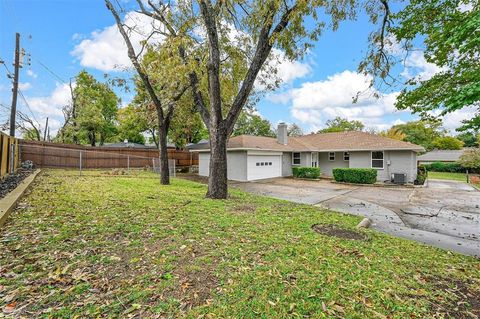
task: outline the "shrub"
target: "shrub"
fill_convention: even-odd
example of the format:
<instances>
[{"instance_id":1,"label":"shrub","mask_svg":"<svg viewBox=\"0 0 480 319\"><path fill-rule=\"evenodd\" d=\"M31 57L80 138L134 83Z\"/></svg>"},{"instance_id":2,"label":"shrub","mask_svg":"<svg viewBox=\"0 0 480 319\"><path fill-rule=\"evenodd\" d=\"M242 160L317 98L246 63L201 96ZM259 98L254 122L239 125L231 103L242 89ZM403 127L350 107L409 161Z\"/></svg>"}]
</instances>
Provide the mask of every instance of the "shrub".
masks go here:
<instances>
[{"instance_id":1,"label":"shrub","mask_svg":"<svg viewBox=\"0 0 480 319\"><path fill-rule=\"evenodd\" d=\"M477 150L472 150L464 153L460 158L459 163L462 167L469 170L469 172L480 172L480 149L475 149Z\"/></svg>"},{"instance_id":2,"label":"shrub","mask_svg":"<svg viewBox=\"0 0 480 319\"><path fill-rule=\"evenodd\" d=\"M293 176L299 178L306 178L315 179L319 178L320 174L320 169L317 167L294 167L292 168L293 174Z\"/></svg>"},{"instance_id":3,"label":"shrub","mask_svg":"<svg viewBox=\"0 0 480 319\"><path fill-rule=\"evenodd\" d=\"M419 166L417 170L417 178L414 182L415 185L422 185L424 184L427 177L427 171L424 166Z\"/></svg>"},{"instance_id":4,"label":"shrub","mask_svg":"<svg viewBox=\"0 0 480 319\"><path fill-rule=\"evenodd\" d=\"M365 184L374 184L377 179L377 170L373 169L363 168L333 168L333 174L335 181L339 182L343 182Z\"/></svg>"},{"instance_id":5,"label":"shrub","mask_svg":"<svg viewBox=\"0 0 480 319\"><path fill-rule=\"evenodd\" d=\"M465 168L460 165L460 163L455 162L451 163L435 162L433 163L420 165L428 171L441 172L454 172L461 173L465 172Z\"/></svg>"}]
</instances>

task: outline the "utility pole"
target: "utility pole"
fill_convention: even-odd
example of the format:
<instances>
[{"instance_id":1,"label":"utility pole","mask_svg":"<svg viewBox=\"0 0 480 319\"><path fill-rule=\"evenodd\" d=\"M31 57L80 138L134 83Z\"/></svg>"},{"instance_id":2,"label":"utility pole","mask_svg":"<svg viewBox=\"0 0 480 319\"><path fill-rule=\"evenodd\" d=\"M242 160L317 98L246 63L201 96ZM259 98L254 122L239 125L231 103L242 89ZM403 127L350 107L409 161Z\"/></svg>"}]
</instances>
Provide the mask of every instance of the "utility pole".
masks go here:
<instances>
[{"instance_id":1,"label":"utility pole","mask_svg":"<svg viewBox=\"0 0 480 319\"><path fill-rule=\"evenodd\" d=\"M44 135L43 140L46 141L48 126L48 122L49 118L47 116L46 121L44 132Z\"/></svg>"},{"instance_id":2,"label":"utility pole","mask_svg":"<svg viewBox=\"0 0 480 319\"><path fill-rule=\"evenodd\" d=\"M20 58L20 34L16 32L16 39L15 56L14 71L13 88L12 103L11 107L10 124L10 136L14 137L15 135L16 115L16 111L18 91L19 78Z\"/></svg>"}]
</instances>

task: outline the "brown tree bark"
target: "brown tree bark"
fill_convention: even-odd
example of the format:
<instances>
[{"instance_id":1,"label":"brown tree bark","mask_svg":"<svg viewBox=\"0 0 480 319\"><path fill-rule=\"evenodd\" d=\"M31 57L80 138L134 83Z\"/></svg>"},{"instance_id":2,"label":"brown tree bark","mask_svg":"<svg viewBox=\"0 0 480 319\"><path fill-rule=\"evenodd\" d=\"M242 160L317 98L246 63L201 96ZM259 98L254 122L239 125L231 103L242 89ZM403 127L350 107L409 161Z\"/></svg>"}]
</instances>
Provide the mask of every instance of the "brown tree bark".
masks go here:
<instances>
[{"instance_id":1,"label":"brown tree bark","mask_svg":"<svg viewBox=\"0 0 480 319\"><path fill-rule=\"evenodd\" d=\"M163 185L167 185L169 184L170 176L168 159L167 136L168 129L165 129L165 126L160 127L159 125L159 135L158 133L159 141L160 166L160 174L161 184Z\"/></svg>"}]
</instances>

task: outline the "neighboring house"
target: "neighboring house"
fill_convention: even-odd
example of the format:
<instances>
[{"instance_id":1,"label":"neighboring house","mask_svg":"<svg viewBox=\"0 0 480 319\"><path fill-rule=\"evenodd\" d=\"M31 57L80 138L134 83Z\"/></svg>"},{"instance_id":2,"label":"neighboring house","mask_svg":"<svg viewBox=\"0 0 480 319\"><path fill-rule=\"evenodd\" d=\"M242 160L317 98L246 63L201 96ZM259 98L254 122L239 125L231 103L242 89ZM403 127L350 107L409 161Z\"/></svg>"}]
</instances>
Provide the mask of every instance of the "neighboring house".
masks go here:
<instances>
[{"instance_id":1,"label":"neighboring house","mask_svg":"<svg viewBox=\"0 0 480 319\"><path fill-rule=\"evenodd\" d=\"M417 153L424 151L423 147L406 142L391 139L368 133L355 131L330 133L312 134L299 137L287 137L287 125L280 122L277 132L277 138L241 135L229 139L227 147L227 157L228 179L242 181L248 181L292 175L292 167L298 166L319 167L323 176L332 176L332 170L339 167L362 168L374 168L378 170L378 181L390 180L393 173L402 173L407 174L407 181L412 182L416 179L417 171ZM199 153L199 176L209 176L210 145L206 143L190 151Z\"/></svg>"},{"instance_id":2,"label":"neighboring house","mask_svg":"<svg viewBox=\"0 0 480 319\"><path fill-rule=\"evenodd\" d=\"M472 148L464 148L460 150L433 150L417 157L419 166L421 164L430 164L434 162L439 162L450 163L458 161L463 154L467 151L474 149Z\"/></svg>"}]
</instances>

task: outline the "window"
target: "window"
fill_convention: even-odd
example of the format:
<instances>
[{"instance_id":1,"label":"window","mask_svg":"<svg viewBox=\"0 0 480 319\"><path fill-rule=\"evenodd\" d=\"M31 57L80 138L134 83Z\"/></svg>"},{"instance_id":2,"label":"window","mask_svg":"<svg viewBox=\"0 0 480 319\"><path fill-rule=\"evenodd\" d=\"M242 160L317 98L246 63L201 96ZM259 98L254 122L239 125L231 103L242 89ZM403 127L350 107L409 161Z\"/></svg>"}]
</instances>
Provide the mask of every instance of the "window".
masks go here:
<instances>
[{"instance_id":1,"label":"window","mask_svg":"<svg viewBox=\"0 0 480 319\"><path fill-rule=\"evenodd\" d=\"M329 161L335 161L335 154L334 152L330 152L328 153L329 159Z\"/></svg>"},{"instance_id":2,"label":"window","mask_svg":"<svg viewBox=\"0 0 480 319\"><path fill-rule=\"evenodd\" d=\"M384 167L384 152L382 151L373 151L375 152L371 152L371 166L372 168L383 169Z\"/></svg>"},{"instance_id":3,"label":"window","mask_svg":"<svg viewBox=\"0 0 480 319\"><path fill-rule=\"evenodd\" d=\"M256 166L260 166L260 163L258 162L257 161Z\"/></svg>"},{"instance_id":4,"label":"window","mask_svg":"<svg viewBox=\"0 0 480 319\"><path fill-rule=\"evenodd\" d=\"M300 165L301 163L300 156L301 158L300 153L298 153L294 152L292 155L292 161L293 165Z\"/></svg>"},{"instance_id":5,"label":"window","mask_svg":"<svg viewBox=\"0 0 480 319\"><path fill-rule=\"evenodd\" d=\"M261 162L260 165L263 166L266 164L263 162Z\"/></svg>"},{"instance_id":6,"label":"window","mask_svg":"<svg viewBox=\"0 0 480 319\"><path fill-rule=\"evenodd\" d=\"M272 166L272 162L269 162L268 165L271 166Z\"/></svg>"},{"instance_id":7,"label":"window","mask_svg":"<svg viewBox=\"0 0 480 319\"><path fill-rule=\"evenodd\" d=\"M350 158L349 152L344 152L343 156L344 160L345 161L349 161L349 156Z\"/></svg>"}]
</instances>

